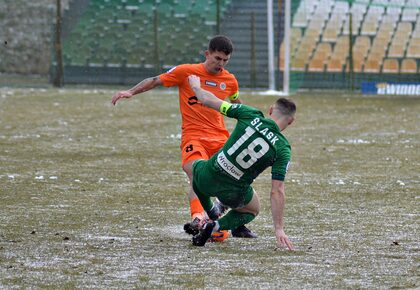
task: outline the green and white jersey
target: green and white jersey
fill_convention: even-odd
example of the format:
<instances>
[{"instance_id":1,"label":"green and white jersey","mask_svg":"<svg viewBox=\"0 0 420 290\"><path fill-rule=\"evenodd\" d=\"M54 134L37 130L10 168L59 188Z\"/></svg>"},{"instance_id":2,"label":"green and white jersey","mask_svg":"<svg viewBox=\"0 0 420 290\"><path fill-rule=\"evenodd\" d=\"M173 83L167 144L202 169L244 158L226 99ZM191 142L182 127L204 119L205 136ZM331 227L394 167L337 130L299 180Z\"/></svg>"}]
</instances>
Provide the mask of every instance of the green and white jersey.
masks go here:
<instances>
[{"instance_id":1,"label":"green and white jersey","mask_svg":"<svg viewBox=\"0 0 420 290\"><path fill-rule=\"evenodd\" d=\"M214 170L220 173L227 178L239 181L243 186L251 184L255 178L267 168L272 166L272 179L284 181L291 157L291 148L287 139L282 135L278 126L273 120L264 117L262 112L252 107L240 104L230 104L225 108L221 107L221 112L229 117L237 119L238 122L235 127L228 140L220 151L211 157L208 163Z\"/></svg>"}]
</instances>

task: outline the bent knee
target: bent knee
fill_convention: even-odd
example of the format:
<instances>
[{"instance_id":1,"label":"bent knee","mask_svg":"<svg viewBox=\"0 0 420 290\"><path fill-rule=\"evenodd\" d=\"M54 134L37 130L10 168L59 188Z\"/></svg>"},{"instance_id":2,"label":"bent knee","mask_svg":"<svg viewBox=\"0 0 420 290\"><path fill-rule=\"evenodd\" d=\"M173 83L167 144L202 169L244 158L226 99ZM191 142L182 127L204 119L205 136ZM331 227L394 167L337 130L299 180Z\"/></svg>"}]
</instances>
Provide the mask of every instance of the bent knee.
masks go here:
<instances>
[{"instance_id":1,"label":"bent knee","mask_svg":"<svg viewBox=\"0 0 420 290\"><path fill-rule=\"evenodd\" d=\"M253 209L252 213L251 211L250 213L254 215L256 218L259 214L260 210L258 207L257 209Z\"/></svg>"},{"instance_id":2,"label":"bent knee","mask_svg":"<svg viewBox=\"0 0 420 290\"><path fill-rule=\"evenodd\" d=\"M184 171L187 175L191 180L192 174L192 168L193 162L189 162L183 165L182 166L183 171Z\"/></svg>"}]
</instances>

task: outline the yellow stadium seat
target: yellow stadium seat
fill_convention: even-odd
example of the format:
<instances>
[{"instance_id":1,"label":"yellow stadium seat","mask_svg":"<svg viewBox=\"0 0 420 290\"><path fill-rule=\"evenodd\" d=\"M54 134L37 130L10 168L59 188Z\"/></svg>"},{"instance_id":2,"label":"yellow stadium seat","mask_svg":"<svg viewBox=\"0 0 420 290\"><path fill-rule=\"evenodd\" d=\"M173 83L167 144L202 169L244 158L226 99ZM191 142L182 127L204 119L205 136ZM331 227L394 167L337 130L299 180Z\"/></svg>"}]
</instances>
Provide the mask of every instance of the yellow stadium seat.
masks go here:
<instances>
[{"instance_id":1,"label":"yellow stadium seat","mask_svg":"<svg viewBox=\"0 0 420 290\"><path fill-rule=\"evenodd\" d=\"M410 45L407 50L407 57L412 58L420 58L420 45Z\"/></svg>"},{"instance_id":2,"label":"yellow stadium seat","mask_svg":"<svg viewBox=\"0 0 420 290\"><path fill-rule=\"evenodd\" d=\"M323 34L322 41L331 42L335 42L337 39L338 34L340 29L332 27L334 28L327 28L325 29Z\"/></svg>"},{"instance_id":3,"label":"yellow stadium seat","mask_svg":"<svg viewBox=\"0 0 420 290\"><path fill-rule=\"evenodd\" d=\"M399 71L399 64L397 59L385 59L385 60L383 64L382 72L385 73L398 73Z\"/></svg>"},{"instance_id":4,"label":"yellow stadium seat","mask_svg":"<svg viewBox=\"0 0 420 290\"><path fill-rule=\"evenodd\" d=\"M300 38L302 36L302 32L300 28L294 27L292 28L291 29L291 38Z\"/></svg>"},{"instance_id":5,"label":"yellow stadium seat","mask_svg":"<svg viewBox=\"0 0 420 290\"><path fill-rule=\"evenodd\" d=\"M373 22L365 21L362 26L362 29L361 34L366 35L375 35L377 31L378 24L377 21Z\"/></svg>"},{"instance_id":6,"label":"yellow stadium seat","mask_svg":"<svg viewBox=\"0 0 420 290\"><path fill-rule=\"evenodd\" d=\"M411 22L401 22L398 24L397 31L399 31L411 33L412 31L412 26Z\"/></svg>"},{"instance_id":7,"label":"yellow stadium seat","mask_svg":"<svg viewBox=\"0 0 420 290\"><path fill-rule=\"evenodd\" d=\"M401 66L400 72L403 73L416 73L417 71L417 65L416 60L412 59L403 59Z\"/></svg>"},{"instance_id":8,"label":"yellow stadium seat","mask_svg":"<svg viewBox=\"0 0 420 290\"><path fill-rule=\"evenodd\" d=\"M336 58L332 58L328 61L327 66L327 71L330 72L341 72L343 69L343 64L341 59Z\"/></svg>"},{"instance_id":9,"label":"yellow stadium seat","mask_svg":"<svg viewBox=\"0 0 420 290\"><path fill-rule=\"evenodd\" d=\"M405 44L392 44L388 53L388 57L397 58L402 58L404 55L405 48Z\"/></svg>"},{"instance_id":10,"label":"yellow stadium seat","mask_svg":"<svg viewBox=\"0 0 420 290\"><path fill-rule=\"evenodd\" d=\"M320 34L320 30L318 29L308 28L305 33L304 36L307 39L314 39L316 42L319 38Z\"/></svg>"},{"instance_id":11,"label":"yellow stadium seat","mask_svg":"<svg viewBox=\"0 0 420 290\"><path fill-rule=\"evenodd\" d=\"M370 39L368 36L359 36L356 38L355 45L358 46L365 46L370 47L371 44Z\"/></svg>"},{"instance_id":12,"label":"yellow stadium seat","mask_svg":"<svg viewBox=\"0 0 420 290\"><path fill-rule=\"evenodd\" d=\"M372 45L372 49L377 50L375 49L385 50L388 46L390 39L389 37L383 37L385 36L379 37L381 36L376 36Z\"/></svg>"},{"instance_id":13,"label":"yellow stadium seat","mask_svg":"<svg viewBox=\"0 0 420 290\"><path fill-rule=\"evenodd\" d=\"M362 72L362 70L364 63L364 59L362 58L354 58L353 61L353 71L356 72Z\"/></svg>"},{"instance_id":14,"label":"yellow stadium seat","mask_svg":"<svg viewBox=\"0 0 420 290\"><path fill-rule=\"evenodd\" d=\"M308 70L308 71L315 72L323 72L324 70L324 59L313 58L309 63Z\"/></svg>"},{"instance_id":15,"label":"yellow stadium seat","mask_svg":"<svg viewBox=\"0 0 420 290\"><path fill-rule=\"evenodd\" d=\"M324 62L331 56L332 52L331 45L328 43L322 42L324 43L319 43L316 49L314 54L313 59L322 59Z\"/></svg>"},{"instance_id":16,"label":"yellow stadium seat","mask_svg":"<svg viewBox=\"0 0 420 290\"><path fill-rule=\"evenodd\" d=\"M365 64L364 68L364 72L369 73L379 73L380 71L380 64L378 60L376 59L368 59Z\"/></svg>"},{"instance_id":17,"label":"yellow stadium seat","mask_svg":"<svg viewBox=\"0 0 420 290\"><path fill-rule=\"evenodd\" d=\"M374 60L378 61L379 64L382 64L384 56L385 56L385 52L382 48L382 50L371 50L368 56L367 60Z\"/></svg>"},{"instance_id":18,"label":"yellow stadium seat","mask_svg":"<svg viewBox=\"0 0 420 290\"><path fill-rule=\"evenodd\" d=\"M414 37L410 40L410 45L416 45L420 46L420 38Z\"/></svg>"},{"instance_id":19,"label":"yellow stadium seat","mask_svg":"<svg viewBox=\"0 0 420 290\"><path fill-rule=\"evenodd\" d=\"M302 58L292 59L290 66L292 71L305 71L306 67L306 59Z\"/></svg>"}]
</instances>

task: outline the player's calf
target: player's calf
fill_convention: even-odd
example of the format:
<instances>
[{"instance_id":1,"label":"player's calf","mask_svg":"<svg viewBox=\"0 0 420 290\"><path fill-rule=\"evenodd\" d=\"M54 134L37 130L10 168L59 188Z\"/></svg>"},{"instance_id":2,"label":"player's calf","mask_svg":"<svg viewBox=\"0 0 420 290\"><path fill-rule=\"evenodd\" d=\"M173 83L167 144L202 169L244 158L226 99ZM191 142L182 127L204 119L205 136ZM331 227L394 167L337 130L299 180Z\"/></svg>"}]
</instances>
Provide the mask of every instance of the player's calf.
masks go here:
<instances>
[{"instance_id":1,"label":"player's calf","mask_svg":"<svg viewBox=\"0 0 420 290\"><path fill-rule=\"evenodd\" d=\"M212 209L206 213L211 220L215 221L220 218L223 214L228 208L228 207L224 205L218 200L216 200L213 205Z\"/></svg>"}]
</instances>

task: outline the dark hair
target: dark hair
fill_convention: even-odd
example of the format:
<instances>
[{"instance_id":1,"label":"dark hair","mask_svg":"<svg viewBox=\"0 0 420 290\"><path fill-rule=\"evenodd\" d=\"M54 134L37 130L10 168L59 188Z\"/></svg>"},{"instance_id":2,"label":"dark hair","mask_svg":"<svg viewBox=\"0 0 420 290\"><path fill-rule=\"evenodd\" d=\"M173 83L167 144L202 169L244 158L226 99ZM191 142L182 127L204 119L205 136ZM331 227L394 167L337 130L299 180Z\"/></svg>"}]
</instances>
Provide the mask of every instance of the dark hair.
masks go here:
<instances>
[{"instance_id":1,"label":"dark hair","mask_svg":"<svg viewBox=\"0 0 420 290\"><path fill-rule=\"evenodd\" d=\"M227 37L222 35L218 35L216 36L215 36L209 41L208 48L209 51L212 52L216 51L223 52L227 55L230 55L233 51L233 46L232 41Z\"/></svg>"},{"instance_id":2,"label":"dark hair","mask_svg":"<svg viewBox=\"0 0 420 290\"><path fill-rule=\"evenodd\" d=\"M275 109L279 111L281 114L285 115L292 116L295 114L296 110L296 106L294 102L292 100L285 98L282 97L277 100L275 104Z\"/></svg>"}]
</instances>

